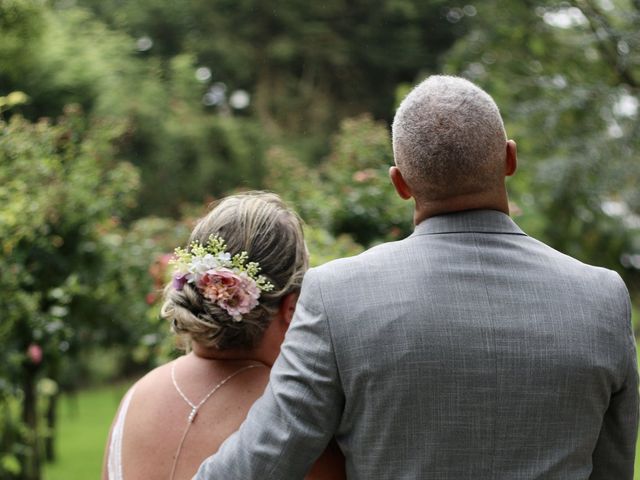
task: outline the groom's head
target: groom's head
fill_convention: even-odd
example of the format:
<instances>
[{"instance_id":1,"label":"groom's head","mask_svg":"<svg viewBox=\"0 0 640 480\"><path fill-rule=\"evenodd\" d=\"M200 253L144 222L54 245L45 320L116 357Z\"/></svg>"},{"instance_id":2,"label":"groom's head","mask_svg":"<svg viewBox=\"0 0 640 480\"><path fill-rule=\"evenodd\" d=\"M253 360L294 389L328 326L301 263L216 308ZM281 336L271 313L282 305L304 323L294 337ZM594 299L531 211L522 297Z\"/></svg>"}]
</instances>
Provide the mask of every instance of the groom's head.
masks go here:
<instances>
[{"instance_id":1,"label":"groom's head","mask_svg":"<svg viewBox=\"0 0 640 480\"><path fill-rule=\"evenodd\" d=\"M515 144L507 141L503 122L498 107L488 94L472 83L462 78L438 75L429 77L413 89L401 103L396 113L392 128L394 159L402 180L418 204L445 202L451 199L486 197L488 193L504 190L504 177L513 173L515 169Z\"/></svg>"}]
</instances>

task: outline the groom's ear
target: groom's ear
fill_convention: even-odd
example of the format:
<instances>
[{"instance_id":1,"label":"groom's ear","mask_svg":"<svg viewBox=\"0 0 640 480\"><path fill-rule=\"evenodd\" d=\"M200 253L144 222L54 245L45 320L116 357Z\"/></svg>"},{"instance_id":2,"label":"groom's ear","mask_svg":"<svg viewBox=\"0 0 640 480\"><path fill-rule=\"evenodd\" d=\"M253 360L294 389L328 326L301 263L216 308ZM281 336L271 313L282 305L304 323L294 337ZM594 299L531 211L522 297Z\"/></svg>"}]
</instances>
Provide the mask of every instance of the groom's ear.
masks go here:
<instances>
[{"instance_id":1,"label":"groom's ear","mask_svg":"<svg viewBox=\"0 0 640 480\"><path fill-rule=\"evenodd\" d=\"M506 143L505 168L505 176L512 176L516 172L517 166L517 148L515 140L508 140Z\"/></svg>"},{"instance_id":2,"label":"groom's ear","mask_svg":"<svg viewBox=\"0 0 640 480\"><path fill-rule=\"evenodd\" d=\"M404 200L407 200L413 197L413 195L410 188L407 184L400 171L397 166L391 166L389 170L389 176L394 187L399 196Z\"/></svg>"}]
</instances>

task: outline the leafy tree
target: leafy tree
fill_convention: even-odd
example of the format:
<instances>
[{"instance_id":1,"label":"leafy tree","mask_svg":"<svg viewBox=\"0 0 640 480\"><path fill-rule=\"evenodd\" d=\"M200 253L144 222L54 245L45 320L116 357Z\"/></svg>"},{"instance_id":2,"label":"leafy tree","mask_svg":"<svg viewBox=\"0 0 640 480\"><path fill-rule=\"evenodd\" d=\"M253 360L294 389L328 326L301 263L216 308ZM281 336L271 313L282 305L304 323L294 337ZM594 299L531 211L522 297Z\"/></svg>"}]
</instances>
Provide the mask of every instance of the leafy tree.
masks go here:
<instances>
[{"instance_id":1,"label":"leafy tree","mask_svg":"<svg viewBox=\"0 0 640 480\"><path fill-rule=\"evenodd\" d=\"M304 218L313 226L323 228L335 236L348 235L361 245L368 246L386 240L398 239L411 232L412 205L397 196L388 177L388 170L393 161L388 130L384 123L373 120L371 116L367 115L343 120L339 132L333 137L331 153L316 169L305 166L292 154L281 147L272 150L268 158L269 173L266 179L267 186L283 195L294 204Z\"/></svg>"},{"instance_id":2,"label":"leafy tree","mask_svg":"<svg viewBox=\"0 0 640 480\"><path fill-rule=\"evenodd\" d=\"M0 122L0 201L3 207L0 217L0 244L3 254L0 258L0 304L5 312L0 333L0 369L10 395L19 394L14 385L19 386L23 399L22 419L29 428L22 433L27 447L21 453L23 479L39 478L39 451L37 439L36 380L43 374L59 381L64 364L73 366L73 357L103 331L122 318L100 318L101 291L109 280L102 275L108 247L103 240L109 219L120 216L131 207L138 181L137 173L131 165L113 161L114 139L122 129L106 122L89 125L78 110L69 107L65 115L55 125L44 121L34 124L14 115L8 123ZM85 298L92 298L95 302L87 306Z\"/></svg>"},{"instance_id":3,"label":"leafy tree","mask_svg":"<svg viewBox=\"0 0 640 480\"><path fill-rule=\"evenodd\" d=\"M208 87L195 78L194 55L182 52L168 59L140 56L136 50L136 40L124 33L110 29L86 9L45 4L41 2L24 0L15 4L20 15L12 13L14 3L0 4L0 18L16 17L7 27L7 39L17 38L4 47L8 59L5 70L0 70L0 91L22 90L29 96L29 102L9 112L20 113L33 121L43 117L57 117L62 111L65 104L73 103L80 104L89 117L118 119L127 129L120 137L119 156L138 166L143 180L137 209L129 215L142 215L146 213L177 215L184 202L199 202L207 196L218 195L236 186L247 185L257 186L261 184L264 137L258 124L245 116L232 116L230 106L206 109L202 102Z\"/></svg>"},{"instance_id":4,"label":"leafy tree","mask_svg":"<svg viewBox=\"0 0 640 480\"><path fill-rule=\"evenodd\" d=\"M211 82L224 82L232 89L243 88L254 95L253 110L266 128L318 135L331 131L339 119L363 112L372 112L378 117L389 117L393 104L393 92L398 82L412 80L418 70L437 68L440 56L464 30L465 23L463 14L451 16L450 11L463 12L463 2L404 0L384 0L371 9L371 3L363 0L348 2L337 0L313 3L296 0L282 0L267 3L256 0L231 1L227 0L204 1L195 0L186 4L164 1L131 2L83 0L81 4L89 6L110 25L128 32L135 38L147 40L145 54L168 59L185 52L195 54L199 65L211 69Z\"/></svg>"},{"instance_id":5,"label":"leafy tree","mask_svg":"<svg viewBox=\"0 0 640 480\"><path fill-rule=\"evenodd\" d=\"M389 167L393 164L389 129L381 122L376 122L368 115L342 121L340 130L334 138L332 151L321 169L326 181L328 195L336 199L337 207L333 214L332 230L338 233L350 233L359 243L367 246L384 240L396 240L412 232L412 204L399 198L391 184L388 174Z\"/></svg>"},{"instance_id":6,"label":"leafy tree","mask_svg":"<svg viewBox=\"0 0 640 480\"><path fill-rule=\"evenodd\" d=\"M23 0L5 0L0 5L0 30L2 38L0 45L0 92L10 92L14 90L20 90L14 86L30 74L36 63L35 56L41 44L41 35L44 24L43 9L38 2Z\"/></svg>"}]
</instances>

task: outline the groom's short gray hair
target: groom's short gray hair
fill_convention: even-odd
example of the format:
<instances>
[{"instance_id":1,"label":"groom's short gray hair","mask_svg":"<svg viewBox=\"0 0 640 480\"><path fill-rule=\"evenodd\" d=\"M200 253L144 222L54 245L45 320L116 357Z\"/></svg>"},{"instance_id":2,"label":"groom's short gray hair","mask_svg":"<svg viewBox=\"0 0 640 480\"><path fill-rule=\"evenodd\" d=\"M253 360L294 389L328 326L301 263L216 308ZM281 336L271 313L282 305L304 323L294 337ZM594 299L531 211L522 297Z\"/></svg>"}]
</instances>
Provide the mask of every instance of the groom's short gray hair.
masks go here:
<instances>
[{"instance_id":1,"label":"groom's short gray hair","mask_svg":"<svg viewBox=\"0 0 640 480\"><path fill-rule=\"evenodd\" d=\"M479 192L493 187L504 179L504 161L506 153L506 135L503 122L497 105L487 93L469 81L458 77L436 75L429 77L413 89L401 103L396 113L392 127L394 160L417 199L440 200L452 196Z\"/></svg>"}]
</instances>

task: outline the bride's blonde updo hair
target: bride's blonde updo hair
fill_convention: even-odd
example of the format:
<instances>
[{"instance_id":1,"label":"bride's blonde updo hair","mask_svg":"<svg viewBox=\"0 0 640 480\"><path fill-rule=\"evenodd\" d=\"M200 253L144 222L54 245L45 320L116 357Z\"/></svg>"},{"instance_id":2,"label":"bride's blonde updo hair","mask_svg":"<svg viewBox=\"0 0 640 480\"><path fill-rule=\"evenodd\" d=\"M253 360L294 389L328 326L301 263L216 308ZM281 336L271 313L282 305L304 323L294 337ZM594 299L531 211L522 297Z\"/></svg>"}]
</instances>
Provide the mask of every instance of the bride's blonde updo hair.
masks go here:
<instances>
[{"instance_id":1,"label":"bride's blonde updo hair","mask_svg":"<svg viewBox=\"0 0 640 480\"><path fill-rule=\"evenodd\" d=\"M250 262L258 262L261 268L260 274L265 276L274 287L270 292L262 291L257 306L242 316L242 321L234 321L227 311L205 298L194 285L187 282L179 292L169 284L165 289L165 300L160 315L172 323L172 330L186 341L186 349L192 341L206 347L221 350L238 348L247 349L255 347L259 342L273 315L278 309L283 296L300 290L303 277L308 267L308 258L300 218L276 194L263 192L248 192L223 198L207 215L198 222L191 235L188 244L195 241L205 245L211 235L218 235L227 243L227 250L232 256L246 250Z\"/></svg>"}]
</instances>

